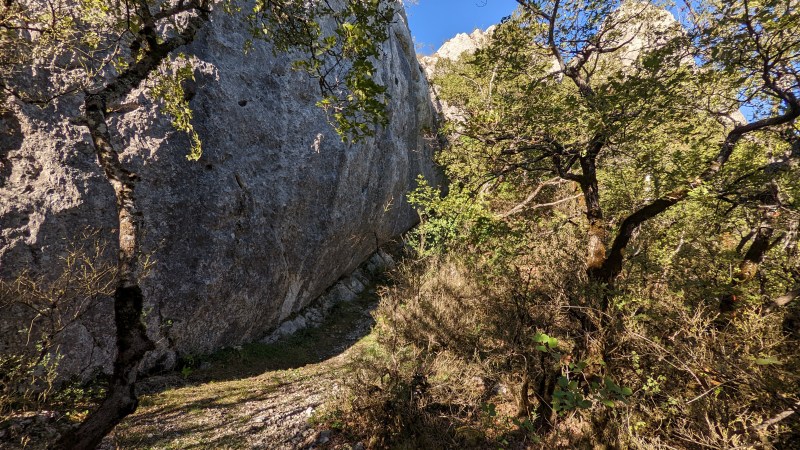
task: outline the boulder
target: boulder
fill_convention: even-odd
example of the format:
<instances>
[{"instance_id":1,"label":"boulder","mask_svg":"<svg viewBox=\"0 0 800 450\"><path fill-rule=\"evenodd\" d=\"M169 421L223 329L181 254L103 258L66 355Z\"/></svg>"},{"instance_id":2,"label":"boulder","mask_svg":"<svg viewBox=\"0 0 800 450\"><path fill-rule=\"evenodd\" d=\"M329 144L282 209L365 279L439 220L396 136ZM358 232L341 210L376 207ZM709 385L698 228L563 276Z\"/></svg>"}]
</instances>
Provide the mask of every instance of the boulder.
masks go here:
<instances>
[{"instance_id":1,"label":"boulder","mask_svg":"<svg viewBox=\"0 0 800 450\"><path fill-rule=\"evenodd\" d=\"M146 324L157 349L146 358L144 369L172 367L177 355L196 354L262 339L370 257L380 246L413 226L419 219L404 198L419 174L436 183L432 155L437 145L435 116L427 82L419 66L404 14L400 11L385 44L377 78L389 88L389 123L373 136L355 144L344 144L328 123L325 113L314 105L320 97L317 80L291 69L291 55L275 55L268 44L257 42L247 54L242 51L249 34L242 23L220 12L183 52L194 57L195 80L190 89L193 123L203 142L204 154L198 163L186 160L190 139L173 129L169 119L143 88L133 92L110 121L124 164L139 176L136 195L142 215L141 248L150 265L141 282L147 303ZM23 273L48 277L57 275L72 247L93 238L107 245L102 257L113 263L116 243L116 217L114 193L100 170L87 129L75 124L83 102L81 93L60 98L43 107L11 99L0 123L0 277L9 282ZM109 371L115 353L112 306L109 298L96 298L57 332L62 374L88 377L100 369ZM32 314L24 308L8 308L0 313L0 352L9 351Z\"/></svg>"}]
</instances>

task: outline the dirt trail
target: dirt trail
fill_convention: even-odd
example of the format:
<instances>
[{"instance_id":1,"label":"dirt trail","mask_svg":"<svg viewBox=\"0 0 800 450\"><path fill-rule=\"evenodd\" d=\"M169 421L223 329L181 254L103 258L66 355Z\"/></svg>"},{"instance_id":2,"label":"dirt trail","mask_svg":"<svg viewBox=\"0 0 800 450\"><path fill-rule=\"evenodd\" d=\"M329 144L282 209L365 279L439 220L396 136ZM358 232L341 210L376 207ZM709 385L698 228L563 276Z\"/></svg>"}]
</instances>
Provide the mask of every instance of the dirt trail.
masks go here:
<instances>
[{"instance_id":1,"label":"dirt trail","mask_svg":"<svg viewBox=\"0 0 800 450\"><path fill-rule=\"evenodd\" d=\"M271 345L255 344L227 351L194 361L194 368L186 368L183 373L151 378L141 382L141 403L137 412L125 420L104 442L102 449L284 449L313 448L327 439L327 432L320 433L308 422L318 407L339 389L338 380L345 366L347 350L369 333L373 322L370 312L377 300L373 291L352 302L337 305L323 325L315 329L301 331L295 335Z\"/></svg>"}]
</instances>

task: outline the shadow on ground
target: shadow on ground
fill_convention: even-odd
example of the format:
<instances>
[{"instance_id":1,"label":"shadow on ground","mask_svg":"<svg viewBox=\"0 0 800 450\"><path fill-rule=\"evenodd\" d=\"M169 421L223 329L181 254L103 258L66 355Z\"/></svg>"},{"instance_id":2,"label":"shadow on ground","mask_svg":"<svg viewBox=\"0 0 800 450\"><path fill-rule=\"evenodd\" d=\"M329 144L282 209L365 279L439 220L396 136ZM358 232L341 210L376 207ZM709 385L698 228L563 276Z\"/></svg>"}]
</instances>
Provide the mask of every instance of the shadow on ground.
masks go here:
<instances>
[{"instance_id":1,"label":"shadow on ground","mask_svg":"<svg viewBox=\"0 0 800 450\"><path fill-rule=\"evenodd\" d=\"M210 355L184 357L175 372L151 377L139 382L140 394L153 394L169 388L218 381L232 380L256 376L268 372L299 368L311 364L319 363L341 354L369 333L374 323L371 313L377 304L378 297L374 289L368 289L355 300L336 304L319 327L305 329L271 344L254 343L225 349Z\"/></svg>"},{"instance_id":2,"label":"shadow on ground","mask_svg":"<svg viewBox=\"0 0 800 450\"><path fill-rule=\"evenodd\" d=\"M187 358L181 372L153 377L140 382L141 402L138 411L124 421L104 443L104 448L191 449L259 448L278 449L309 448L315 443L316 432L309 422L316 410L330 395L338 390L345 358L336 358L370 332L374 320L370 314L379 299L373 290L369 290L355 301L337 304L320 327L306 330L272 344L252 344L226 350L204 357Z\"/></svg>"}]
</instances>

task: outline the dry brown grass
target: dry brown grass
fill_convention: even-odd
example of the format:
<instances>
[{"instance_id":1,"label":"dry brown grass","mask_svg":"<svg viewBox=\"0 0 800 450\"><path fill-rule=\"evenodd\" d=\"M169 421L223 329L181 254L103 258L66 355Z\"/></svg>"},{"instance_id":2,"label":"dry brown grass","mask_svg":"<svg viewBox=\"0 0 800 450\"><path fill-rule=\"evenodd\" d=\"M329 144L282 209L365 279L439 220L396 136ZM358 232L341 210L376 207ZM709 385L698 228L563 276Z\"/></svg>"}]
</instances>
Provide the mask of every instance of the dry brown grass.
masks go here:
<instances>
[{"instance_id":1,"label":"dry brown grass","mask_svg":"<svg viewBox=\"0 0 800 450\"><path fill-rule=\"evenodd\" d=\"M364 347L354 360L348 389L338 403L348 434L371 444L371 448L511 448L772 449L797 448L800 437L800 415L790 413L797 408L800 382L798 341L782 326L793 309L773 309L751 302L731 316L720 315L714 302L703 299L704 285L693 291L683 284L636 279L629 271L605 316L591 308L596 291L582 278L579 231L561 230L557 233L544 233L504 270L454 256L438 256L404 264L395 274L395 283L384 292L378 310L374 344ZM603 361L593 361L582 375L586 387L593 377L610 377L634 392L627 401L615 401L612 409L595 400L592 407L558 414L547 425L539 415L544 382L552 372L568 373L564 357L576 362L591 355L595 346L601 347ZM529 338L539 331L558 338L561 362L537 352ZM519 417L519 401L526 396L530 406L527 417ZM582 312L602 328L587 333ZM519 390L525 377L530 381L530 390L525 395Z\"/></svg>"}]
</instances>

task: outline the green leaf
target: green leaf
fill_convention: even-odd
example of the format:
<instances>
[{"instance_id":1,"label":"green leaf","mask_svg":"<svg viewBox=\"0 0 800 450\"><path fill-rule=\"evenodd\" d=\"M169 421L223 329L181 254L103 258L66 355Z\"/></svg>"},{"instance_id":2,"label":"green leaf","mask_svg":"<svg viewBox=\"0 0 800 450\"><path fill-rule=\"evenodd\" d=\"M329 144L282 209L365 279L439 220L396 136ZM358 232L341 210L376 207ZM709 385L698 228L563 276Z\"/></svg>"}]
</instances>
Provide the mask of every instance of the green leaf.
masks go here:
<instances>
[{"instance_id":1,"label":"green leaf","mask_svg":"<svg viewBox=\"0 0 800 450\"><path fill-rule=\"evenodd\" d=\"M621 390L622 395L627 396L633 395L631 394L633 393L632 391L629 387L623 387Z\"/></svg>"},{"instance_id":2,"label":"green leaf","mask_svg":"<svg viewBox=\"0 0 800 450\"><path fill-rule=\"evenodd\" d=\"M776 358L774 357L765 357L763 358L759 358L755 359L755 363L758 365L777 365L784 364Z\"/></svg>"}]
</instances>

